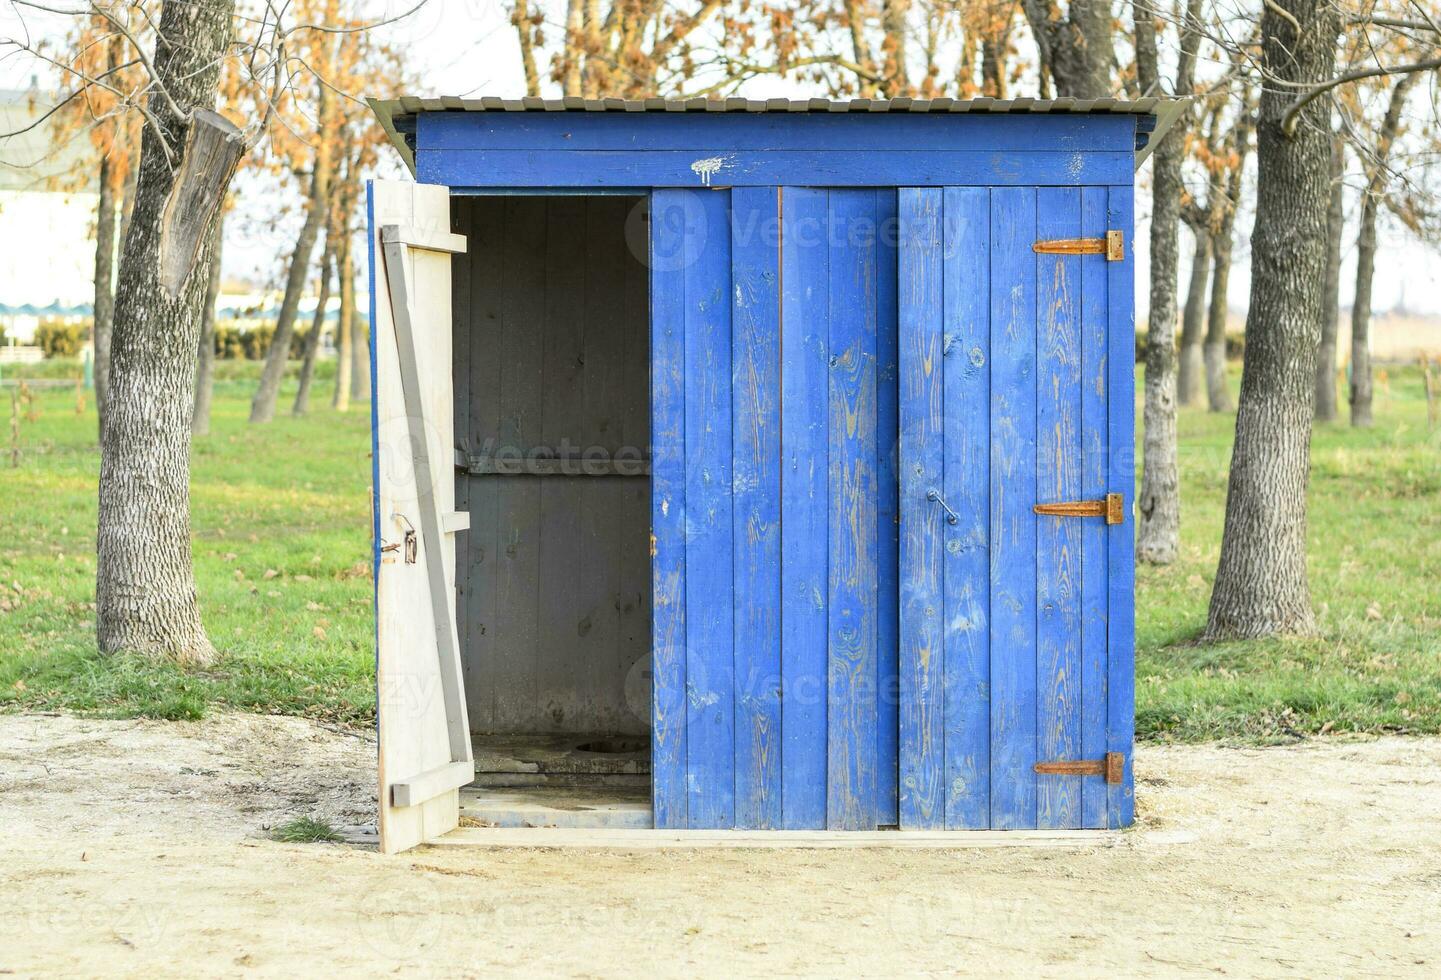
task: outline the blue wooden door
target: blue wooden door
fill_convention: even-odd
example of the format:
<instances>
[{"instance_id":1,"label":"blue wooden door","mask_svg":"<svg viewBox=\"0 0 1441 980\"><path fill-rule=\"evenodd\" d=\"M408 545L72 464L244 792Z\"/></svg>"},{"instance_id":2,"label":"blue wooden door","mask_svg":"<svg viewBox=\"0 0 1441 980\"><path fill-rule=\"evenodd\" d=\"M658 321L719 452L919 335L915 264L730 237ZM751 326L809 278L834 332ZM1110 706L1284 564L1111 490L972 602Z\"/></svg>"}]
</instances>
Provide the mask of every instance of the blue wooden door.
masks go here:
<instances>
[{"instance_id":1,"label":"blue wooden door","mask_svg":"<svg viewBox=\"0 0 1441 980\"><path fill-rule=\"evenodd\" d=\"M653 480L653 802L656 827L874 829L897 820L896 396L895 190L756 187L706 190L656 190L651 197Z\"/></svg>"},{"instance_id":2,"label":"blue wooden door","mask_svg":"<svg viewBox=\"0 0 1441 980\"><path fill-rule=\"evenodd\" d=\"M1102 517L1037 514L1036 505L1104 500L1109 493L1122 493L1121 513L1130 511L1133 399L1130 259L1109 262L1105 254L1069 254L1036 243L1105 239L1109 229L1130 233L1131 188L946 187L899 191L900 547L900 824L907 828L1069 828L1125 826L1131 822L1132 662L1132 526Z\"/></svg>"}]
</instances>

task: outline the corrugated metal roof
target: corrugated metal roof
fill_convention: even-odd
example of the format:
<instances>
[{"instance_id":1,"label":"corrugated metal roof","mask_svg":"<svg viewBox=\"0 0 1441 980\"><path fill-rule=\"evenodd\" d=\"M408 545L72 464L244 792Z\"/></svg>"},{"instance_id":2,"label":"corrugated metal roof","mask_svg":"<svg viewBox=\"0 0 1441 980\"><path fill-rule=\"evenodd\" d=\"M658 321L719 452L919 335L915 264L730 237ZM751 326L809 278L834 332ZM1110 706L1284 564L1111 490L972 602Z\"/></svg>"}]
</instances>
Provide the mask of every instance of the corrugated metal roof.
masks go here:
<instances>
[{"instance_id":1,"label":"corrugated metal roof","mask_svg":"<svg viewBox=\"0 0 1441 980\"><path fill-rule=\"evenodd\" d=\"M379 104L395 106L394 115L434 111L564 111L615 112L918 112L1051 113L1055 112L1155 114L1156 108L1167 100L1149 98L1133 101L1113 99L969 99L917 99L789 100L785 99L753 100L739 98L717 99L676 99L650 98L641 100L525 97L517 99L486 97L467 99L454 97L422 98L407 96Z\"/></svg>"},{"instance_id":2,"label":"corrugated metal roof","mask_svg":"<svg viewBox=\"0 0 1441 980\"><path fill-rule=\"evenodd\" d=\"M370 99L369 103L390 138L413 171L413 153L405 137L409 120L419 113L454 111L477 112L657 112L680 113L943 113L1131 114L1155 117L1156 123L1150 140L1137 151L1137 168L1149 153L1157 137L1165 131L1189 100L1183 99L1144 98L1139 100L1058 98L1054 99L910 99L795 100L783 99L753 100L740 98L718 99L679 99L649 98L641 100L525 97L516 99L405 96L391 100Z\"/></svg>"}]
</instances>

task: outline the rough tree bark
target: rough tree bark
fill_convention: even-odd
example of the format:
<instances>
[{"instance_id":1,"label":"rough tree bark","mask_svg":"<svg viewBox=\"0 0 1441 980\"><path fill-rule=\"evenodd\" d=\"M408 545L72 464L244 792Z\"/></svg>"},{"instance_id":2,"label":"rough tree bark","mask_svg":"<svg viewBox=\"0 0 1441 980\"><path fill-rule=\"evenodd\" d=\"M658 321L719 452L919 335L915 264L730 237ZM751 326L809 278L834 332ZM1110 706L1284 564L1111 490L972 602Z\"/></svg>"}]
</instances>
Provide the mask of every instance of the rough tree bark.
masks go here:
<instances>
[{"instance_id":1,"label":"rough tree bark","mask_svg":"<svg viewBox=\"0 0 1441 980\"><path fill-rule=\"evenodd\" d=\"M1150 289L1145 371L1143 458L1141 487L1137 499L1138 525L1137 560L1158 565L1174 562L1179 548L1180 509L1178 453L1176 427L1176 307L1178 232L1183 192L1182 169L1186 125L1184 116L1161 139L1152 156L1153 201L1150 242ZM1143 92L1158 92L1160 84L1153 6L1146 0L1138 0L1133 10L1136 33L1138 80ZM1200 0L1188 0L1173 93L1188 96L1193 86L1195 60L1200 40Z\"/></svg>"},{"instance_id":2,"label":"rough tree bark","mask_svg":"<svg viewBox=\"0 0 1441 980\"><path fill-rule=\"evenodd\" d=\"M220 293L222 264L224 215L220 214L215 219L209 260L207 288L199 338L197 344L197 373L195 398L191 424L192 436L208 435L210 429L215 351L216 309Z\"/></svg>"},{"instance_id":3,"label":"rough tree bark","mask_svg":"<svg viewBox=\"0 0 1441 980\"><path fill-rule=\"evenodd\" d=\"M1402 110L1410 90L1423 75L1413 72L1402 76L1393 89L1367 172L1368 180L1362 199L1357 248L1357 268L1352 312L1350 410L1351 426L1369 428L1372 424L1373 388L1369 338L1373 276L1377 246L1376 221L1386 184L1390 151L1400 128Z\"/></svg>"},{"instance_id":4,"label":"rough tree bark","mask_svg":"<svg viewBox=\"0 0 1441 980\"><path fill-rule=\"evenodd\" d=\"M328 240L319 267L320 278L318 293L318 301L311 328L305 339L298 391L292 409L292 415L297 417L305 415L308 410L308 400L325 321L326 309L329 301L331 288L331 272L333 265L333 249Z\"/></svg>"},{"instance_id":5,"label":"rough tree bark","mask_svg":"<svg viewBox=\"0 0 1441 980\"><path fill-rule=\"evenodd\" d=\"M1178 382L1178 402L1183 405L1193 405L1199 401L1202 389L1203 357L1202 349L1205 331L1206 295L1210 269L1211 243L1208 230L1203 226L1192 226L1195 243L1186 300L1183 309Z\"/></svg>"},{"instance_id":6,"label":"rough tree bark","mask_svg":"<svg viewBox=\"0 0 1441 980\"><path fill-rule=\"evenodd\" d=\"M342 412L348 411L352 387L353 352L352 347L354 341L353 316L353 280L347 287L347 276L354 272L350 266L348 234L339 244L336 257L337 284L340 301L336 326L337 363L335 384L332 399L332 408Z\"/></svg>"},{"instance_id":7,"label":"rough tree bark","mask_svg":"<svg viewBox=\"0 0 1441 980\"><path fill-rule=\"evenodd\" d=\"M1113 18L1109 0L1072 0L1064 17L1050 0L1022 0L1022 8L1036 40L1044 85L1046 73L1053 79L1056 96L1088 99L1109 97L1112 93L1111 72L1114 59Z\"/></svg>"},{"instance_id":8,"label":"rough tree bark","mask_svg":"<svg viewBox=\"0 0 1441 980\"><path fill-rule=\"evenodd\" d=\"M1208 406L1211 412L1229 412L1232 408L1226 373L1226 332L1228 313L1228 294L1237 210L1243 184L1246 159L1250 153L1251 137L1254 127L1254 113L1247 103L1232 129L1228 142L1235 161L1227 176L1224 205L1213 227L1212 244L1213 273L1204 352Z\"/></svg>"},{"instance_id":9,"label":"rough tree bark","mask_svg":"<svg viewBox=\"0 0 1441 980\"><path fill-rule=\"evenodd\" d=\"M1228 314L1228 294L1234 238L1234 211L1223 219L1222 227L1213 237L1213 269L1205 339L1203 351L1208 409L1212 412L1229 412L1232 408L1226 373L1226 330Z\"/></svg>"},{"instance_id":10,"label":"rough tree bark","mask_svg":"<svg viewBox=\"0 0 1441 980\"><path fill-rule=\"evenodd\" d=\"M92 336L96 406L99 425L103 429L109 390L110 354L113 322L116 239L119 219L115 185L115 165L107 153L100 161L98 200L96 214L96 250L94 267L93 314Z\"/></svg>"},{"instance_id":11,"label":"rough tree bark","mask_svg":"<svg viewBox=\"0 0 1441 980\"><path fill-rule=\"evenodd\" d=\"M1344 155L1342 139L1333 137L1330 174L1331 188L1327 219L1327 251L1322 303L1322 330L1318 353L1316 376L1315 417L1317 421L1328 422L1335 419L1337 412L1336 384L1340 270L1342 258L1341 239L1344 221Z\"/></svg>"},{"instance_id":12,"label":"rough tree bark","mask_svg":"<svg viewBox=\"0 0 1441 980\"><path fill-rule=\"evenodd\" d=\"M1310 633L1315 626L1306 571L1306 494L1325 263L1331 143L1328 112L1320 99L1308 106L1294 135L1288 138L1280 125L1297 87L1331 79L1340 27L1338 8L1328 0L1270 0L1261 18L1263 77L1257 129L1259 170L1247 336L1221 552L1205 633L1206 640L1256 637L1280 633Z\"/></svg>"},{"instance_id":13,"label":"rough tree bark","mask_svg":"<svg viewBox=\"0 0 1441 980\"><path fill-rule=\"evenodd\" d=\"M192 566L189 488L190 432L200 315L209 277L192 272L173 294L161 286L161 252L167 203L178 182L155 126L147 126L143 134L130 233L126 237L117 288L107 420L101 442L97 546L97 641L102 653L129 651L172 658L185 663L204 663L215 656L200 619ZM172 111L172 104L184 111L214 106L221 63L231 40L234 0L195 0L185 3L163 2L154 65L169 99L151 99L150 108L172 148L180 149L191 122ZM194 269L206 269L208 245L203 245Z\"/></svg>"},{"instance_id":14,"label":"rough tree bark","mask_svg":"<svg viewBox=\"0 0 1441 980\"><path fill-rule=\"evenodd\" d=\"M341 284L341 301L350 320L352 362L351 383L351 399L365 403L368 411L371 395L371 366L369 332L366 321L359 313L354 294L355 273L353 248L347 244Z\"/></svg>"},{"instance_id":15,"label":"rough tree bark","mask_svg":"<svg viewBox=\"0 0 1441 980\"><path fill-rule=\"evenodd\" d=\"M316 140L308 197L306 217L295 246L275 327L249 417L250 423L264 423L273 419L290 348L299 302L310 271L314 247L327 218L332 174L332 141L324 136ZM330 119L331 90L327 83L318 85L317 114L323 129Z\"/></svg>"}]
</instances>

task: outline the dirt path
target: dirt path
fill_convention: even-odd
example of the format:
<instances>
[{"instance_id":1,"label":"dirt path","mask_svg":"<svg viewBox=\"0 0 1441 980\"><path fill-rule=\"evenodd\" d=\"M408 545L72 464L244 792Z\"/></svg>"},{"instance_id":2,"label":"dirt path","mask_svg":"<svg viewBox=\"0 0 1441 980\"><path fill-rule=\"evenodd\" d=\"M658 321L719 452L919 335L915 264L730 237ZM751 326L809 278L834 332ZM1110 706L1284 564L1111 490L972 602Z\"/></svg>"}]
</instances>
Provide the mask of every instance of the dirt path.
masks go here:
<instances>
[{"instance_id":1,"label":"dirt path","mask_svg":"<svg viewBox=\"0 0 1441 980\"><path fill-rule=\"evenodd\" d=\"M0 901L5 923L0 973L95 975L612 975L989 973L1026 976L1157 975L1437 975L1441 970L1441 740L1321 741L1284 749L1141 748L1140 826L1114 847L1078 850L612 852L430 849L390 858L344 845L281 845L264 839L265 827L305 814L348 825L372 820L373 743L294 719L231 715L192 724L95 721L53 716L0 715Z\"/></svg>"}]
</instances>

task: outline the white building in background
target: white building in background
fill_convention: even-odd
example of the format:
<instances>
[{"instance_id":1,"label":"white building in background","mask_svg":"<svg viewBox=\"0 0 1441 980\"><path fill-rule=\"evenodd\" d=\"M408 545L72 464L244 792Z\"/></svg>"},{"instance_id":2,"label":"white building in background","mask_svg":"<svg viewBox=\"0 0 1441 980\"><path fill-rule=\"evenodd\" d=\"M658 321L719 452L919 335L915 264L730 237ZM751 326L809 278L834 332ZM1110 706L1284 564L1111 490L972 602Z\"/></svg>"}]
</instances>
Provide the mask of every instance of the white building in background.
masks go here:
<instances>
[{"instance_id":1,"label":"white building in background","mask_svg":"<svg viewBox=\"0 0 1441 980\"><path fill-rule=\"evenodd\" d=\"M5 328L7 342L30 343L39 318L23 308L89 308L93 300L94 236L97 169L89 141L83 134L65 145L54 146L49 122L36 123L53 105L53 97L33 86L24 90L0 90L0 135L0 149L0 322ZM71 190L59 189L64 182Z\"/></svg>"},{"instance_id":2,"label":"white building in background","mask_svg":"<svg viewBox=\"0 0 1441 980\"><path fill-rule=\"evenodd\" d=\"M54 97L33 86L25 90L0 90L0 325L4 330L6 344L31 344L42 316L70 313L90 316L93 302L98 162L86 134L56 147L53 127L41 118L54 106ZM245 330L264 324L273 324L281 300L278 290L257 290L243 283L227 283L217 304L222 320ZM301 299L297 326L308 329L316 304L316 296ZM327 308L333 322L339 301L333 294Z\"/></svg>"}]
</instances>

